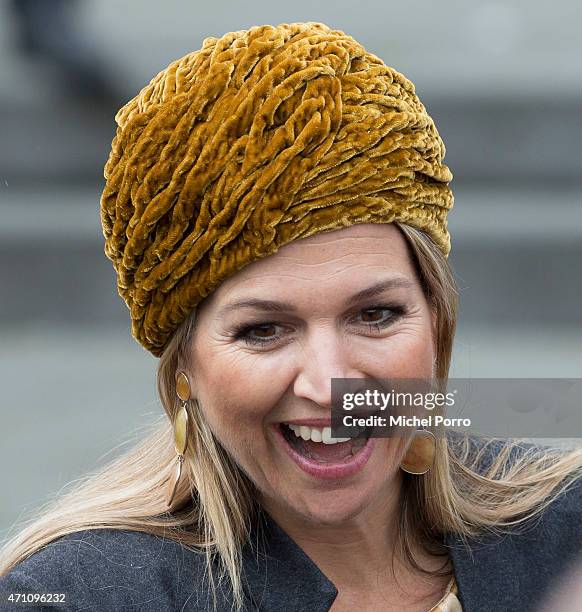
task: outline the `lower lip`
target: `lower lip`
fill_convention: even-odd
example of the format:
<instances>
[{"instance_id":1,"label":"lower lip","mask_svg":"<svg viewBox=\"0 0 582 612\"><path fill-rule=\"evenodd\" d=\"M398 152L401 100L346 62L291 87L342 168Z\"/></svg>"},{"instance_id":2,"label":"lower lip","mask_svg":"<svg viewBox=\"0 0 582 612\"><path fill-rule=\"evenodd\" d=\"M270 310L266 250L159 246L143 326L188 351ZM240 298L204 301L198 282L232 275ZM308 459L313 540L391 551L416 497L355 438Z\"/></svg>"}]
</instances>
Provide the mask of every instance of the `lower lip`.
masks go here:
<instances>
[{"instance_id":1,"label":"lower lip","mask_svg":"<svg viewBox=\"0 0 582 612\"><path fill-rule=\"evenodd\" d=\"M278 438L286 452L295 463L306 473L317 478L324 479L337 479L349 477L361 471L368 461L372 453L377 440L370 437L359 451L348 462L323 464L308 458L297 452L288 442L285 438L281 430L281 426L276 423L273 427Z\"/></svg>"}]
</instances>

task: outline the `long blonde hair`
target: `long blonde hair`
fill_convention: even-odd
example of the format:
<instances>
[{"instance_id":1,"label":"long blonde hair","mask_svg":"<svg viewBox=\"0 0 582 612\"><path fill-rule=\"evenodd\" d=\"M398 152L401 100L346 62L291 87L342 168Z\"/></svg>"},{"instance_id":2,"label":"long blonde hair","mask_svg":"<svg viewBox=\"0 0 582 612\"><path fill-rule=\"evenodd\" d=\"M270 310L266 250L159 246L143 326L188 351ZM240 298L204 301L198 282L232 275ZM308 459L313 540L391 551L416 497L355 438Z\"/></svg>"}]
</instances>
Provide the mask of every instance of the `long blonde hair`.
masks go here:
<instances>
[{"instance_id":1,"label":"long blonde hair","mask_svg":"<svg viewBox=\"0 0 582 612\"><path fill-rule=\"evenodd\" d=\"M52 541L64 535L86 529L112 528L145 532L177 541L185 546L205 550L211 589L214 595L216 584L212 569L215 560L219 561L219 580L230 579L236 610L242 609L241 549L248 536L258 508L253 484L217 441L199 410L190 411L190 427L185 471L169 511L165 504L166 485L176 461L171 424L180 405L175 388L176 371L196 367L190 361L190 346L197 325L194 309L173 335L159 361L157 372L158 394L165 412L143 441L122 456L76 482L70 491L55 497L22 523L20 531L4 544L0 565L0 576ZM438 534L455 533L464 540L482 531L498 531L518 524L539 513L566 489L582 472L582 450L565 451L558 449L522 445L518 440L508 440L495 451L493 460L485 472L477 467L492 440L484 440L477 450L468 439L463 438L455 445L442 436L437 438L435 465L421 478L404 474L399 529L399 549L415 568L425 571L417 562L412 551L418 543L435 554L443 553ZM435 311L436 376L442 380L448 377L457 317L458 292L448 261L424 231L397 222L405 237L428 302Z\"/></svg>"}]
</instances>

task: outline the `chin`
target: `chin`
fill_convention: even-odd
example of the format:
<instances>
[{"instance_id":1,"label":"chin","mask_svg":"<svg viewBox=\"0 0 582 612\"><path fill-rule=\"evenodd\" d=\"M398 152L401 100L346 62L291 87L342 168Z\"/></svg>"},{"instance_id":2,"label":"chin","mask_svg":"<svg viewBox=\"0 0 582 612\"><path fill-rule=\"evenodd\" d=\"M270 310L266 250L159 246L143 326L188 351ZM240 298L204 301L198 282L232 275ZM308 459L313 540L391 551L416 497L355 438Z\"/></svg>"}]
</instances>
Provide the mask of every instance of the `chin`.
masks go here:
<instances>
[{"instance_id":1,"label":"chin","mask_svg":"<svg viewBox=\"0 0 582 612\"><path fill-rule=\"evenodd\" d=\"M289 504L294 513L314 523L325 525L338 525L357 517L369 507L374 497L372 493L364 491L358 483L351 485L343 485L333 490L308 491L294 495Z\"/></svg>"}]
</instances>

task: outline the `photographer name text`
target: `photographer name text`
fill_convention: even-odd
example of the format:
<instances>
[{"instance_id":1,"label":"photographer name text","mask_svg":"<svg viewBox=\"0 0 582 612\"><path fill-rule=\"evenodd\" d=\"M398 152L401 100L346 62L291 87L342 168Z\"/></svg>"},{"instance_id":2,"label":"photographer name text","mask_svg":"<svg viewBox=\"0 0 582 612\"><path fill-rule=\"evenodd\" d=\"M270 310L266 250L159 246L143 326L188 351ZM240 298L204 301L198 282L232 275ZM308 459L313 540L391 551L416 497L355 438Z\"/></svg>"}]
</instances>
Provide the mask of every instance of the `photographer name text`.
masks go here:
<instances>
[{"instance_id":1,"label":"photographer name text","mask_svg":"<svg viewBox=\"0 0 582 612\"><path fill-rule=\"evenodd\" d=\"M411 416L397 416L391 415L387 417L376 415L372 415L365 417L358 417L351 415L346 415L342 417L342 425L346 427L430 427L434 426L455 427L471 427L471 418L450 418L439 415L431 415L425 417Z\"/></svg>"}]
</instances>

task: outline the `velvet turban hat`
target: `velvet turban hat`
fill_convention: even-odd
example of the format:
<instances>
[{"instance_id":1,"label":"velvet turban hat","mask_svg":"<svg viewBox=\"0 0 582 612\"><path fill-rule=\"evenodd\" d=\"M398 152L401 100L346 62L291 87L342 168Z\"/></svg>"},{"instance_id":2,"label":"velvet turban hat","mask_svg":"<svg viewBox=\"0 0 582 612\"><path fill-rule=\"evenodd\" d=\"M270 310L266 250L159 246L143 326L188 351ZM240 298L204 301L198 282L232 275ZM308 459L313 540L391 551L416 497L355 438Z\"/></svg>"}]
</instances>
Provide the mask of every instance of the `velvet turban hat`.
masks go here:
<instances>
[{"instance_id":1,"label":"velvet turban hat","mask_svg":"<svg viewBox=\"0 0 582 612\"><path fill-rule=\"evenodd\" d=\"M133 337L156 357L160 357L169 338L195 307L224 280L248 264L278 251L280 247L294 240L356 224L402 222L425 231L447 257L451 248L446 216L453 203L450 169L443 163L446 149L431 118L415 93L414 83L365 49L352 37L318 22L258 26L204 39L202 48L171 63L115 114L117 129L104 171L106 181L100 206L106 256L114 263L118 291L130 310Z\"/></svg>"}]
</instances>

